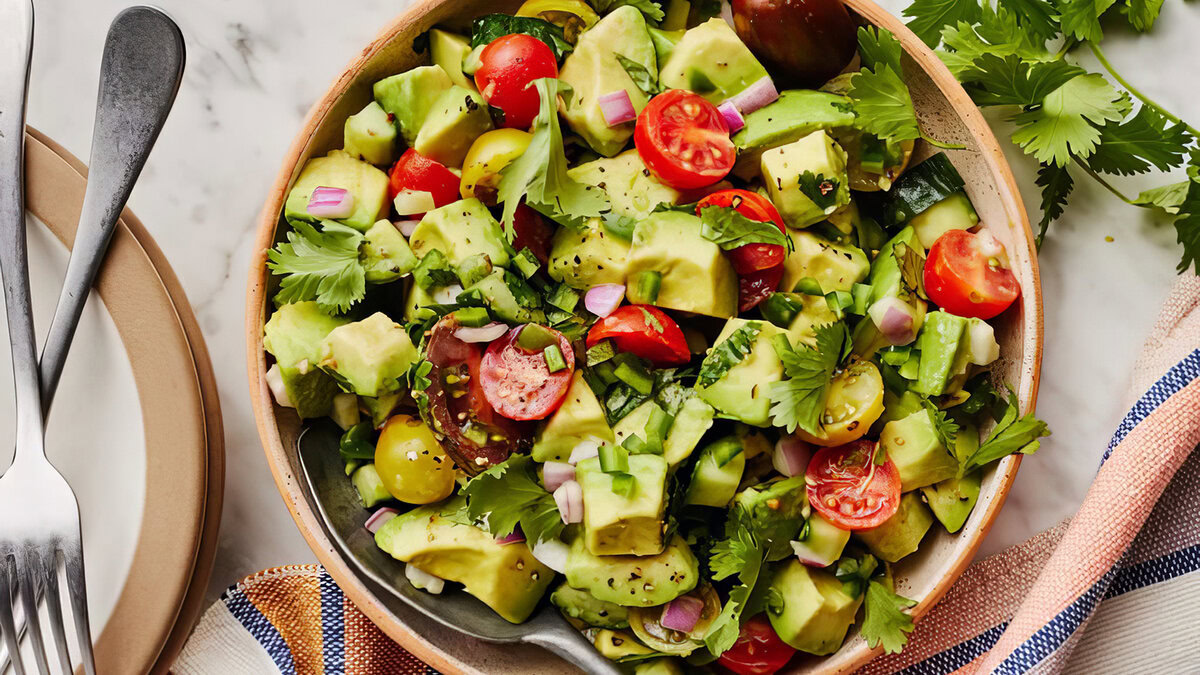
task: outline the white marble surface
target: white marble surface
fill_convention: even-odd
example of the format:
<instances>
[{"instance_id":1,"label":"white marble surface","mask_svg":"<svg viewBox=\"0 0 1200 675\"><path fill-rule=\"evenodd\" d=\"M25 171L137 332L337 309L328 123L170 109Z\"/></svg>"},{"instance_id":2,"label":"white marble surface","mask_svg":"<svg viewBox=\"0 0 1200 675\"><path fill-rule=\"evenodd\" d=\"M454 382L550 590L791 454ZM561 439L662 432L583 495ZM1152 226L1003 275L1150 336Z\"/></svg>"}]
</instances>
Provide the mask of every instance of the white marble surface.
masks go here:
<instances>
[{"instance_id":1,"label":"white marble surface","mask_svg":"<svg viewBox=\"0 0 1200 675\"><path fill-rule=\"evenodd\" d=\"M409 3L402 0L357 0L335 4L324 0L158 0L183 27L189 52L186 79L172 115L130 203L171 260L196 310L215 361L224 413L229 468L219 555L211 586L212 597L242 576L269 566L314 560L279 498L263 456L248 402L243 339L243 300L254 220L286 148L310 105L387 20ZM1101 454L1122 409L1131 363L1174 279L1178 252L1171 227L1119 202L1082 179L1068 216L1053 227L1041 257L1046 316L1046 344L1039 412L1055 431L1040 453L1026 459L1008 503L983 549L986 554L1014 544L1072 514L1084 496ZM101 47L108 22L130 0L38 0L37 36L29 121L86 161ZM1184 118L1200 119L1200 95L1194 85L1195 35L1200 33L1200 5L1168 2L1154 38L1113 34L1105 46L1127 76ZM1038 200L1033 165L1015 150L1009 155L1035 219ZM883 4L898 11L906 0L886 0ZM1004 140L1009 134L1000 121L998 135Z\"/></svg>"}]
</instances>

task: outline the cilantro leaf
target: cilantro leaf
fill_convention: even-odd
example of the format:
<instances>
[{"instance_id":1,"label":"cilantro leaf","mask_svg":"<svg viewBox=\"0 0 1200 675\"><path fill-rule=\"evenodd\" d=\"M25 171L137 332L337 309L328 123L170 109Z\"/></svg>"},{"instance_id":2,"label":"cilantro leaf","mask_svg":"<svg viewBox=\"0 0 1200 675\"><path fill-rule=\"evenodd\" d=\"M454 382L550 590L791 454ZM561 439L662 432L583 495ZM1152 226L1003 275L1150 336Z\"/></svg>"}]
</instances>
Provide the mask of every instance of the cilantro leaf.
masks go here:
<instances>
[{"instance_id":1,"label":"cilantro leaf","mask_svg":"<svg viewBox=\"0 0 1200 675\"><path fill-rule=\"evenodd\" d=\"M786 335L777 335L773 341L774 348L782 362L788 379L768 385L768 395L772 403L771 413L774 426L785 427L790 434L798 427L815 434L820 432L821 418L828 394L828 387L834 372L843 358L850 339L846 325L842 322L815 327L816 348L801 344L798 349L792 346Z\"/></svg>"},{"instance_id":2,"label":"cilantro leaf","mask_svg":"<svg viewBox=\"0 0 1200 675\"><path fill-rule=\"evenodd\" d=\"M564 526L553 496L537 482L534 461L526 455L516 455L471 479L462 490L468 500L468 515L475 522L483 522L485 529L495 536L507 536L519 525L529 542L537 542L557 538Z\"/></svg>"},{"instance_id":3,"label":"cilantro leaf","mask_svg":"<svg viewBox=\"0 0 1200 675\"><path fill-rule=\"evenodd\" d=\"M923 271L926 258L917 250L903 242L898 242L891 248L891 253L897 262L900 271L902 287L906 294L928 300L923 284Z\"/></svg>"},{"instance_id":4,"label":"cilantro leaf","mask_svg":"<svg viewBox=\"0 0 1200 675\"><path fill-rule=\"evenodd\" d=\"M1100 130L1094 125L1122 119L1121 105L1122 97L1100 74L1078 75L1046 96L1041 106L1018 114L1014 119L1019 127L1012 136L1013 141L1041 162L1065 166L1074 154L1083 158L1091 154L1101 138Z\"/></svg>"},{"instance_id":5,"label":"cilantro leaf","mask_svg":"<svg viewBox=\"0 0 1200 675\"><path fill-rule=\"evenodd\" d=\"M921 134L910 93L902 78L903 73L900 59L901 49L899 43L888 30L860 27L858 33L859 50L865 67L851 78L847 95L852 101L857 127L883 140L900 141L918 139Z\"/></svg>"},{"instance_id":6,"label":"cilantro leaf","mask_svg":"<svg viewBox=\"0 0 1200 675\"><path fill-rule=\"evenodd\" d=\"M659 3L654 0L591 0L591 3L597 12L603 13L611 11L623 6L632 6L641 11L648 20L655 23L661 22L665 15Z\"/></svg>"},{"instance_id":7,"label":"cilantro leaf","mask_svg":"<svg viewBox=\"0 0 1200 675\"><path fill-rule=\"evenodd\" d=\"M1126 0L1126 5L1123 9L1132 27L1139 32L1145 32L1150 30L1157 19L1164 0Z\"/></svg>"},{"instance_id":8,"label":"cilantro leaf","mask_svg":"<svg viewBox=\"0 0 1200 675\"><path fill-rule=\"evenodd\" d=\"M1012 10L1013 15L1019 25L1028 32L1044 40L1048 40L1057 37L1060 31L1058 23L1059 12L1055 4L1046 0L1003 0L1005 5Z\"/></svg>"},{"instance_id":9,"label":"cilantro leaf","mask_svg":"<svg viewBox=\"0 0 1200 675\"><path fill-rule=\"evenodd\" d=\"M656 76L640 63L614 51L614 56L636 86L648 96L653 96L663 91Z\"/></svg>"},{"instance_id":10,"label":"cilantro leaf","mask_svg":"<svg viewBox=\"0 0 1200 675\"><path fill-rule=\"evenodd\" d=\"M365 296L366 276L359 255L359 249L364 239L362 234L354 229L332 221L323 221L321 231L304 221L291 221L292 229L286 233L286 242L281 242L268 252L268 266L274 274L284 276L275 299L277 303L288 304L314 299L325 313L345 312Z\"/></svg>"},{"instance_id":11,"label":"cilantro leaf","mask_svg":"<svg viewBox=\"0 0 1200 675\"><path fill-rule=\"evenodd\" d=\"M504 204L502 220L510 240L514 233L514 213L522 199L534 209L565 226L578 228L587 218L599 216L611 207L604 190L583 184L569 177L556 104L558 95L565 88L556 78L541 78L532 82L540 95L540 110L534 121L532 138L526 151L503 169L497 197Z\"/></svg>"},{"instance_id":12,"label":"cilantro leaf","mask_svg":"<svg viewBox=\"0 0 1200 675\"><path fill-rule=\"evenodd\" d=\"M811 171L807 170L799 176L799 186L802 193L807 197L819 208L823 210L836 205L838 200L840 183L836 178L828 178L821 174L814 175Z\"/></svg>"},{"instance_id":13,"label":"cilantro leaf","mask_svg":"<svg viewBox=\"0 0 1200 675\"><path fill-rule=\"evenodd\" d=\"M705 645L713 655L720 655L734 645L740 632L741 617L759 580L763 568L764 552L762 547L748 528L738 527L731 536L714 544L709 564L714 579L720 580L737 574L740 583L732 588L720 614L713 622L704 638Z\"/></svg>"},{"instance_id":14,"label":"cilantro leaf","mask_svg":"<svg viewBox=\"0 0 1200 675\"><path fill-rule=\"evenodd\" d=\"M747 244L770 244L791 247L791 238L783 234L777 225L770 221L762 222L748 218L732 207L714 206L706 206L700 211L701 227L700 234L704 238L715 243L723 250L731 250Z\"/></svg>"},{"instance_id":15,"label":"cilantro leaf","mask_svg":"<svg viewBox=\"0 0 1200 675\"><path fill-rule=\"evenodd\" d=\"M1134 205L1155 207L1169 214L1177 214L1187 195L1188 190L1192 182L1190 179L1179 182L1145 190L1140 193L1133 201Z\"/></svg>"},{"instance_id":16,"label":"cilantro leaf","mask_svg":"<svg viewBox=\"0 0 1200 675\"><path fill-rule=\"evenodd\" d=\"M922 404L928 412L932 421L937 436L944 448L953 453L958 433L960 429L958 424L947 416L946 412L940 409L929 399L923 399Z\"/></svg>"},{"instance_id":17,"label":"cilantro leaf","mask_svg":"<svg viewBox=\"0 0 1200 675\"><path fill-rule=\"evenodd\" d=\"M944 27L954 25L960 22L973 23L979 19L981 12L978 0L915 0L912 4L903 10L903 15L912 19L906 26L931 47L936 47L941 41L941 33Z\"/></svg>"},{"instance_id":18,"label":"cilantro leaf","mask_svg":"<svg viewBox=\"0 0 1200 675\"><path fill-rule=\"evenodd\" d=\"M1010 390L1007 404L1002 417L988 437L972 455L964 462L961 470L962 474L1014 453L1031 454L1037 450L1040 444L1038 439L1050 435L1048 425L1030 413L1019 417L1019 408L1015 393Z\"/></svg>"},{"instance_id":19,"label":"cilantro leaf","mask_svg":"<svg viewBox=\"0 0 1200 675\"><path fill-rule=\"evenodd\" d=\"M1177 123L1169 127L1165 118L1151 107L1143 105L1134 116L1122 122L1109 122L1100 128L1100 143L1086 161L1093 170L1105 173L1127 175L1147 172L1153 167L1160 171L1166 171L1181 164L1188 146L1192 140L1183 123Z\"/></svg>"},{"instance_id":20,"label":"cilantro leaf","mask_svg":"<svg viewBox=\"0 0 1200 675\"><path fill-rule=\"evenodd\" d=\"M965 79L964 74L971 70L975 61L987 53L1003 58L1012 54L1024 60L1037 62L1050 60L1051 56L1045 48L1046 39L1040 39L1036 33L1023 27L1014 14L1001 7L986 6L983 10L977 25L961 22L943 30L942 37L945 49L939 52L940 57L957 77Z\"/></svg>"},{"instance_id":21,"label":"cilantro leaf","mask_svg":"<svg viewBox=\"0 0 1200 675\"><path fill-rule=\"evenodd\" d=\"M842 589L847 595L856 598L862 595L873 577L885 571L879 569L879 560L869 553L865 553L860 558L849 554L838 559L834 570L835 578L843 584Z\"/></svg>"},{"instance_id":22,"label":"cilantro leaf","mask_svg":"<svg viewBox=\"0 0 1200 675\"><path fill-rule=\"evenodd\" d=\"M1062 61L1030 62L1012 54L1001 56L989 53L978 56L973 60L970 71L964 74L964 78L969 80L972 97L979 106L1008 105L1029 106L1041 104L1046 96L1075 77L1085 73L1083 69Z\"/></svg>"},{"instance_id":23,"label":"cilantro leaf","mask_svg":"<svg viewBox=\"0 0 1200 675\"><path fill-rule=\"evenodd\" d=\"M1042 189L1041 207L1042 216L1039 222L1039 231L1038 238L1039 242L1044 235L1050 223L1061 216L1068 198L1074 187L1074 181L1066 167L1051 163L1041 165L1036 182Z\"/></svg>"},{"instance_id":24,"label":"cilantro leaf","mask_svg":"<svg viewBox=\"0 0 1200 675\"><path fill-rule=\"evenodd\" d=\"M872 70L881 64L889 66L897 73L902 73L902 67L901 60L903 52L902 46L892 33L885 29L876 29L872 27L860 27L858 31L858 41L861 60L864 68Z\"/></svg>"},{"instance_id":25,"label":"cilantro leaf","mask_svg":"<svg viewBox=\"0 0 1200 675\"><path fill-rule=\"evenodd\" d=\"M558 61L574 49L572 43L565 38L563 28L540 18L518 16L496 13L475 18L471 25L471 40L470 44L472 48L487 44L502 36L515 33L526 34L536 38L549 46Z\"/></svg>"},{"instance_id":26,"label":"cilantro leaf","mask_svg":"<svg viewBox=\"0 0 1200 675\"><path fill-rule=\"evenodd\" d=\"M902 610L915 606L916 602L898 595L881 582L872 580L868 584L864 601L865 609L861 632L869 647L873 648L882 644L886 653L899 653L908 641L908 634L914 630L913 618Z\"/></svg>"},{"instance_id":27,"label":"cilantro leaf","mask_svg":"<svg viewBox=\"0 0 1200 675\"><path fill-rule=\"evenodd\" d=\"M749 354L756 339L761 331L762 326L760 322L752 321L741 326L732 332L728 337L713 348L702 362L695 386L701 388L711 386L723 377Z\"/></svg>"},{"instance_id":28,"label":"cilantro leaf","mask_svg":"<svg viewBox=\"0 0 1200 675\"><path fill-rule=\"evenodd\" d=\"M1060 19L1063 34L1081 41L1098 41L1104 36L1099 19L1115 2L1115 0L1059 0L1058 5L1061 14Z\"/></svg>"},{"instance_id":29,"label":"cilantro leaf","mask_svg":"<svg viewBox=\"0 0 1200 675\"><path fill-rule=\"evenodd\" d=\"M1189 182L1188 188L1184 198L1178 209L1180 216L1174 223L1176 229L1178 242L1183 245L1184 251L1182 259L1177 268L1180 273L1185 272L1190 266L1195 266L1197 274L1200 274L1200 179L1193 177Z\"/></svg>"}]
</instances>

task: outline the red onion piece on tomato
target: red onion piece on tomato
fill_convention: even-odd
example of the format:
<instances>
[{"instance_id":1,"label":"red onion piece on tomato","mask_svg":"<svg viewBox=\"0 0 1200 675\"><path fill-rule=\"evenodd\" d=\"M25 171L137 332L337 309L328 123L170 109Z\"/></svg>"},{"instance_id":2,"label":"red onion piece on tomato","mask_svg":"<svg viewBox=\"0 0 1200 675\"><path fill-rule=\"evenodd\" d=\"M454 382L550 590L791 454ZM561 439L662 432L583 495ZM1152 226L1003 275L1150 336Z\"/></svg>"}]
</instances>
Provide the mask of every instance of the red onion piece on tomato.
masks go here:
<instances>
[{"instance_id":1,"label":"red onion piece on tomato","mask_svg":"<svg viewBox=\"0 0 1200 675\"><path fill-rule=\"evenodd\" d=\"M606 123L611 127L631 121L636 119L637 114L628 92L623 88L600 96L597 100Z\"/></svg>"},{"instance_id":2,"label":"red onion piece on tomato","mask_svg":"<svg viewBox=\"0 0 1200 675\"><path fill-rule=\"evenodd\" d=\"M563 522L569 524L582 522L583 516L583 497L580 484L573 480L565 482L554 491L553 495Z\"/></svg>"},{"instance_id":3,"label":"red onion piece on tomato","mask_svg":"<svg viewBox=\"0 0 1200 675\"><path fill-rule=\"evenodd\" d=\"M364 527L371 533L374 534L380 530L387 522L398 515L398 511L387 507L383 507L374 512L367 520Z\"/></svg>"},{"instance_id":4,"label":"red onion piece on tomato","mask_svg":"<svg viewBox=\"0 0 1200 675\"><path fill-rule=\"evenodd\" d=\"M691 632L699 621L704 607L704 602L696 597L685 595L677 598L665 605L659 623L665 628L686 633Z\"/></svg>"},{"instance_id":5,"label":"red onion piece on tomato","mask_svg":"<svg viewBox=\"0 0 1200 675\"><path fill-rule=\"evenodd\" d=\"M804 473L813 453L813 448L810 444L793 436L784 436L777 441L773 457L773 466L780 473L786 476L791 477Z\"/></svg>"},{"instance_id":6,"label":"red onion piece on tomato","mask_svg":"<svg viewBox=\"0 0 1200 675\"><path fill-rule=\"evenodd\" d=\"M506 334L509 329L505 324L494 322L480 327L475 327L461 326L455 330L454 336L460 340L467 343L478 343L491 342Z\"/></svg>"},{"instance_id":7,"label":"red onion piece on tomato","mask_svg":"<svg viewBox=\"0 0 1200 675\"><path fill-rule=\"evenodd\" d=\"M575 480L576 473L574 466L568 463L550 461L543 464L543 480L546 490L554 492L566 482Z\"/></svg>"},{"instance_id":8,"label":"red onion piece on tomato","mask_svg":"<svg viewBox=\"0 0 1200 675\"><path fill-rule=\"evenodd\" d=\"M735 133L745 126L745 122L743 117L732 100L726 100L717 107L726 126L731 134Z\"/></svg>"},{"instance_id":9,"label":"red onion piece on tomato","mask_svg":"<svg viewBox=\"0 0 1200 675\"><path fill-rule=\"evenodd\" d=\"M779 98L778 92L773 82L769 76L764 76L730 99L741 113L748 114L765 106Z\"/></svg>"},{"instance_id":10,"label":"red onion piece on tomato","mask_svg":"<svg viewBox=\"0 0 1200 675\"><path fill-rule=\"evenodd\" d=\"M584 302L585 308L590 312L602 318L607 316L617 309L623 300L626 287L620 284L601 284L592 287L585 293Z\"/></svg>"},{"instance_id":11,"label":"red onion piece on tomato","mask_svg":"<svg viewBox=\"0 0 1200 675\"><path fill-rule=\"evenodd\" d=\"M354 196L347 189L332 187L316 187L311 194L306 210L311 215L321 218L339 219L349 217L354 211Z\"/></svg>"}]
</instances>

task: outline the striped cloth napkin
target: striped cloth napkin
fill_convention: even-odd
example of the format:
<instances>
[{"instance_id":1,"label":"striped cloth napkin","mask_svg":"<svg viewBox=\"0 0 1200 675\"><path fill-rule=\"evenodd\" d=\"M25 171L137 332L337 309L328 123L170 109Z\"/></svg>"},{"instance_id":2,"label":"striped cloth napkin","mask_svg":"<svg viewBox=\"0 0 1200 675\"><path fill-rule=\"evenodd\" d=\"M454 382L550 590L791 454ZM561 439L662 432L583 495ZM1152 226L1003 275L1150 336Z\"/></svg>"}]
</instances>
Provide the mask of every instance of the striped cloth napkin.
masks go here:
<instances>
[{"instance_id":1,"label":"striped cloth napkin","mask_svg":"<svg viewBox=\"0 0 1200 675\"><path fill-rule=\"evenodd\" d=\"M1200 278L1188 275L1177 283L1134 369L1130 407L1100 460L1098 475L1076 517L1002 553L974 562L936 607L920 621L903 653L876 658L860 672L867 674L902 673L1200 673L1200 455L1191 451L1200 445ZM172 671L181 675L263 673L425 674L435 672L391 641L351 605L324 570L316 566L295 566L264 571L233 586L204 616Z\"/></svg>"}]
</instances>

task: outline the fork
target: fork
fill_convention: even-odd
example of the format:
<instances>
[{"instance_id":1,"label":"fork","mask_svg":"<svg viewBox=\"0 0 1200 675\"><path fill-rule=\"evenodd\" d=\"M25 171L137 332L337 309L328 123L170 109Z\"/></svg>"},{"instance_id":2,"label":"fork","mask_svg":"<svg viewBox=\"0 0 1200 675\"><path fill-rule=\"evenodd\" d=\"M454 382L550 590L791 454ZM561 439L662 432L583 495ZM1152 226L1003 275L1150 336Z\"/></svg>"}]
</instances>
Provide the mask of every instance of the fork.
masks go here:
<instances>
[{"instance_id":1,"label":"fork","mask_svg":"<svg viewBox=\"0 0 1200 675\"><path fill-rule=\"evenodd\" d=\"M109 30L102 61L100 84L91 155L91 170L79 224L60 299L51 324L41 362L41 414L49 409L70 345L90 289L96 277L121 212L170 111L182 78L185 55L183 37L177 26L165 13L150 7L132 7L117 16ZM4 633L7 649L0 648L0 674L7 668L10 653L18 656L13 660L19 674L22 670L17 646L28 625L42 672L47 672L37 615L24 601L27 622L4 624L3 609L12 606L0 600L0 633ZM51 593L52 601L47 603L65 672L71 672L58 612L57 577L48 577L44 588ZM91 642L86 638L86 607L79 624L80 610L76 609L77 626L86 671L92 674ZM0 19L5 5L13 5L12 0L0 0ZM40 600L42 585L33 590ZM82 580L80 576L80 598L84 598ZM4 526L0 524L0 538L4 537Z\"/></svg>"}]
</instances>

